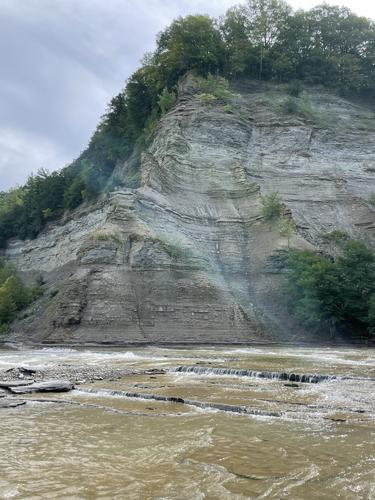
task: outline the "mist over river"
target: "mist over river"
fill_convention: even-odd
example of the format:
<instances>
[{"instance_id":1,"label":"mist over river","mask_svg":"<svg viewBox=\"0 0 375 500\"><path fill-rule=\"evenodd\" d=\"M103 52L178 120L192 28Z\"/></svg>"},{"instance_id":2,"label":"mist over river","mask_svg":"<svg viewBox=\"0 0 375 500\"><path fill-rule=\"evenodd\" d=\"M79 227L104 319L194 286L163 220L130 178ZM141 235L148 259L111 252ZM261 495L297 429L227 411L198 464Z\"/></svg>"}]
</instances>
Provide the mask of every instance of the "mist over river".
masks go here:
<instances>
[{"instance_id":1,"label":"mist over river","mask_svg":"<svg viewBox=\"0 0 375 500\"><path fill-rule=\"evenodd\" d=\"M237 499L250 498L327 499L375 499L375 348L320 348L280 346L251 347L217 347L168 349L152 347L128 350L99 348L82 350L53 348L22 350L0 349L0 376L17 367L27 367L41 372L56 369L68 373L76 368L129 370L129 375L78 380L71 392L10 396L27 403L15 408L0 408L0 499Z\"/></svg>"}]
</instances>

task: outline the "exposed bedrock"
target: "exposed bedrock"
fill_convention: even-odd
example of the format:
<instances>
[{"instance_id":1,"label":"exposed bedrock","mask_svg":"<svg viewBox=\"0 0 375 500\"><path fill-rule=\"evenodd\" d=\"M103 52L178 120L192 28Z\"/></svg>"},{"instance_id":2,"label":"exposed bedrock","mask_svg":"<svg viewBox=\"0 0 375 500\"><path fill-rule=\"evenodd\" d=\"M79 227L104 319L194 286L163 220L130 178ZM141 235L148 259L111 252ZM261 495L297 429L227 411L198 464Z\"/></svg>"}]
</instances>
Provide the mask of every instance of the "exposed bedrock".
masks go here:
<instances>
[{"instance_id":1,"label":"exposed bedrock","mask_svg":"<svg viewBox=\"0 0 375 500\"><path fill-rule=\"evenodd\" d=\"M193 91L190 81L181 90L177 105L160 121L149 148L143 153L141 166L142 184L139 189L118 189L92 206L79 209L65 223L50 225L36 240L11 242L6 253L26 278L41 274L47 283L47 293L14 327L8 340L60 344L223 343L312 339L288 316L277 255L288 245L275 225L262 220L260 196L277 190L285 205L285 215L293 218L298 229L290 244L298 248L321 248L321 234L338 228L373 245L375 240L375 210L365 201L375 189L375 136L374 115L369 111L316 88L305 93L314 112L314 121L280 113L274 104L287 98L279 88L271 86L242 88L229 109L221 103L203 104ZM118 165L116 176L126 175L127 165Z\"/></svg>"}]
</instances>

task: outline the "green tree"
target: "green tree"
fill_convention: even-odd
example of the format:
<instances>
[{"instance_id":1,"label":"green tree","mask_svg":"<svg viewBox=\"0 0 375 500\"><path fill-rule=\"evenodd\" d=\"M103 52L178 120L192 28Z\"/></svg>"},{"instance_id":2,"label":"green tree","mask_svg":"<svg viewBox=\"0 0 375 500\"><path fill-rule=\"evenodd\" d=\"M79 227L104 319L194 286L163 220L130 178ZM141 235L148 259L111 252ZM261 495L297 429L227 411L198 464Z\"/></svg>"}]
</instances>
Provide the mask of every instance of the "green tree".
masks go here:
<instances>
[{"instance_id":1,"label":"green tree","mask_svg":"<svg viewBox=\"0 0 375 500\"><path fill-rule=\"evenodd\" d=\"M281 0L247 0L247 4L243 7L246 18L250 40L259 50L259 79L263 79L264 61L270 50L278 40L281 32L285 29L291 10L290 6L285 2Z\"/></svg>"},{"instance_id":2,"label":"green tree","mask_svg":"<svg viewBox=\"0 0 375 500\"><path fill-rule=\"evenodd\" d=\"M1 258L0 263L0 331L4 330L8 324L12 322L16 318L19 311L26 307L36 298L42 293L42 287L38 285L30 288L24 286L17 273L14 267L5 260Z\"/></svg>"},{"instance_id":3,"label":"green tree","mask_svg":"<svg viewBox=\"0 0 375 500\"><path fill-rule=\"evenodd\" d=\"M364 243L357 241L349 241L346 245L342 255L337 258L336 263L337 272L340 278L340 296L336 299L341 302L341 307L345 312L343 318L344 322L350 323L354 321L364 324L367 322L368 308L368 302L371 296L375 291L375 257L373 251L367 247Z\"/></svg>"},{"instance_id":4,"label":"green tree","mask_svg":"<svg viewBox=\"0 0 375 500\"><path fill-rule=\"evenodd\" d=\"M195 70L204 77L209 73L215 73L223 68L225 53L225 47L219 30L214 20L207 16L201 15L183 17L178 17L168 28L159 34L157 42L157 48L155 54L155 63L160 66L160 72L162 87L172 88L180 77L184 75L188 70Z\"/></svg>"},{"instance_id":5,"label":"green tree","mask_svg":"<svg viewBox=\"0 0 375 500\"><path fill-rule=\"evenodd\" d=\"M375 337L375 293L374 293L370 296L369 300L368 315L368 321L370 329L371 334Z\"/></svg>"},{"instance_id":6,"label":"green tree","mask_svg":"<svg viewBox=\"0 0 375 500\"><path fill-rule=\"evenodd\" d=\"M295 229L293 222L290 218L280 218L279 223L279 232L282 237L286 238L287 242L287 246L289 250L290 247L290 241L294 233Z\"/></svg>"},{"instance_id":7,"label":"green tree","mask_svg":"<svg viewBox=\"0 0 375 500\"><path fill-rule=\"evenodd\" d=\"M250 40L249 30L246 13L243 6L235 6L229 9L221 21L220 27L226 48L225 65L225 74L233 78L237 78L243 75L251 77L257 74L259 62L259 52Z\"/></svg>"},{"instance_id":8,"label":"green tree","mask_svg":"<svg viewBox=\"0 0 375 500\"><path fill-rule=\"evenodd\" d=\"M262 203L261 213L262 217L267 221L271 221L277 219L282 215L283 205L278 193L274 192L273 192L261 197L261 205Z\"/></svg>"},{"instance_id":9,"label":"green tree","mask_svg":"<svg viewBox=\"0 0 375 500\"><path fill-rule=\"evenodd\" d=\"M346 245L341 256L335 260L309 251L291 251L289 255L286 275L291 311L300 322L306 326L315 329L328 329L332 332L339 328L343 328L350 332L369 332L373 325L373 298L375 291L375 254L361 242L355 241L349 241Z\"/></svg>"},{"instance_id":10,"label":"green tree","mask_svg":"<svg viewBox=\"0 0 375 500\"><path fill-rule=\"evenodd\" d=\"M166 114L174 105L176 101L176 93L172 91L168 91L168 89L164 88L162 93L160 94L158 102L162 115Z\"/></svg>"}]
</instances>

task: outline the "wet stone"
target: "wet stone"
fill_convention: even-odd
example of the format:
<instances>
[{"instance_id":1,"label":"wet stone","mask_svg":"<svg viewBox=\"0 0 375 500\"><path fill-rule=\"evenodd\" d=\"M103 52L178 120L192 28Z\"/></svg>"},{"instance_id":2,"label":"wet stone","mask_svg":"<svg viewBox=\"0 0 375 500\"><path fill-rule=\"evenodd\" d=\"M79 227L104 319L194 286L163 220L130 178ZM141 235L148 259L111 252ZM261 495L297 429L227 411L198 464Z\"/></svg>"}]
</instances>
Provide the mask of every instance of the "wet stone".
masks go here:
<instances>
[{"instance_id":1,"label":"wet stone","mask_svg":"<svg viewBox=\"0 0 375 500\"><path fill-rule=\"evenodd\" d=\"M26 404L26 402L24 401L13 399L7 398L5 398L0 400L0 409L14 408L15 407L21 406Z\"/></svg>"},{"instance_id":2,"label":"wet stone","mask_svg":"<svg viewBox=\"0 0 375 500\"><path fill-rule=\"evenodd\" d=\"M4 381L0 381L0 388L10 389L14 387L26 386L34 383L34 380L32 379L30 380L20 380Z\"/></svg>"},{"instance_id":3,"label":"wet stone","mask_svg":"<svg viewBox=\"0 0 375 500\"><path fill-rule=\"evenodd\" d=\"M35 383L30 385L24 386L13 386L9 388L12 393L19 394L24 394L38 392L67 392L73 389L73 384L68 381L62 381L56 380L58 381L48 381L39 383Z\"/></svg>"}]
</instances>

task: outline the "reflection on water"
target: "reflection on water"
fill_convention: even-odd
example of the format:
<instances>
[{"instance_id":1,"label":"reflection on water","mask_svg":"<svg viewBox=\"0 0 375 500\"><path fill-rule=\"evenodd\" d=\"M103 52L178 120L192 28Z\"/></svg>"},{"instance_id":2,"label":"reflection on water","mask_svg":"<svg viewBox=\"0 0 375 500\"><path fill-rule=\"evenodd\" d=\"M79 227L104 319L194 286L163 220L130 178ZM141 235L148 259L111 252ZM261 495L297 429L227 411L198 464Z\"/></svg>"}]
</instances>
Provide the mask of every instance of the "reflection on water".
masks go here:
<instances>
[{"instance_id":1,"label":"reflection on water","mask_svg":"<svg viewBox=\"0 0 375 500\"><path fill-rule=\"evenodd\" d=\"M148 348L133 350L84 350L50 349L19 351L0 351L0 370L22 365L44 367L54 365L108 365L135 369L164 368L166 374L140 374L110 381L106 380L80 386L79 390L59 395L28 396L26 406L1 411L0 442L0 498L29 498L188 499L215 498L362 499L375 498L375 382L374 349L328 349L277 347L227 348L174 349ZM179 373L172 370L181 365L189 366L320 374L354 377L348 380L332 380L316 384L304 383L292 384L279 380L200 373ZM280 417L257 417L175 403L121 396L125 392L183 398L213 404L240 405L270 413L279 412Z\"/></svg>"}]
</instances>

